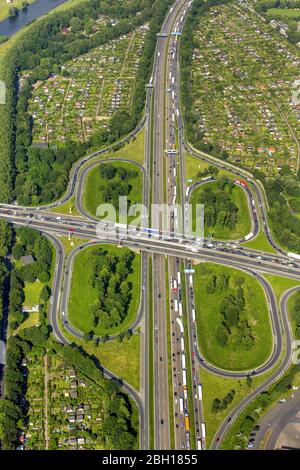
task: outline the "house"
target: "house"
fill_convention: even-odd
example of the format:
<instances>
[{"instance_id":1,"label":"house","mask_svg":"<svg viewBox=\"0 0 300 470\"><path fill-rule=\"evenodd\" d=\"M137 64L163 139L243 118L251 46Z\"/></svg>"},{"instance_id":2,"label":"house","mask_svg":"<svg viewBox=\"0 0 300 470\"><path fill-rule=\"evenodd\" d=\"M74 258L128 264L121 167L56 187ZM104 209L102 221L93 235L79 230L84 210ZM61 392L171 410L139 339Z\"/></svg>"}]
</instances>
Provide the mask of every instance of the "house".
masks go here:
<instances>
[{"instance_id":1,"label":"house","mask_svg":"<svg viewBox=\"0 0 300 470\"><path fill-rule=\"evenodd\" d=\"M78 437L77 440L78 445L81 445L85 443L85 438L83 437Z\"/></svg>"},{"instance_id":2,"label":"house","mask_svg":"<svg viewBox=\"0 0 300 470\"><path fill-rule=\"evenodd\" d=\"M74 399L76 399L78 395L77 392L78 391L71 390L70 392L69 390L70 397Z\"/></svg>"},{"instance_id":3,"label":"house","mask_svg":"<svg viewBox=\"0 0 300 470\"><path fill-rule=\"evenodd\" d=\"M70 384L70 387L73 389L77 388L77 382L76 381L72 381Z\"/></svg>"},{"instance_id":4,"label":"house","mask_svg":"<svg viewBox=\"0 0 300 470\"><path fill-rule=\"evenodd\" d=\"M24 266L26 266L35 262L35 261L32 255L26 255L21 257L21 262L22 262Z\"/></svg>"},{"instance_id":5,"label":"house","mask_svg":"<svg viewBox=\"0 0 300 470\"><path fill-rule=\"evenodd\" d=\"M29 306L24 306L22 307L22 311L23 313L32 312L39 312L40 308L41 308L41 304L35 304L37 305Z\"/></svg>"},{"instance_id":6,"label":"house","mask_svg":"<svg viewBox=\"0 0 300 470\"><path fill-rule=\"evenodd\" d=\"M69 370L68 373L68 377L71 378L76 378L76 374L74 370Z\"/></svg>"}]
</instances>

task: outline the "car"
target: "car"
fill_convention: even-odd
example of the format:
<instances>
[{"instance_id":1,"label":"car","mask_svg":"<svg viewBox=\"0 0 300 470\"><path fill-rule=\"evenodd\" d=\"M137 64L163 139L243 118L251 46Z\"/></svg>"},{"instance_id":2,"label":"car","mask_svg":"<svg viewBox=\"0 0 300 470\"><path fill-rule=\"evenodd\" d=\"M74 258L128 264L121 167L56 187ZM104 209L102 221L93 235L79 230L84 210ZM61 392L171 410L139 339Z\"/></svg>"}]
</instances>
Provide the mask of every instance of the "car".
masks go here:
<instances>
[{"instance_id":1,"label":"car","mask_svg":"<svg viewBox=\"0 0 300 470\"><path fill-rule=\"evenodd\" d=\"M251 443L247 445L247 449L253 448L254 445Z\"/></svg>"},{"instance_id":2,"label":"car","mask_svg":"<svg viewBox=\"0 0 300 470\"><path fill-rule=\"evenodd\" d=\"M164 422L163 418L162 420L161 418L161 424L165 423Z\"/></svg>"},{"instance_id":3,"label":"car","mask_svg":"<svg viewBox=\"0 0 300 470\"><path fill-rule=\"evenodd\" d=\"M254 438L250 438L249 441L249 443L251 443L255 441L255 439Z\"/></svg>"}]
</instances>

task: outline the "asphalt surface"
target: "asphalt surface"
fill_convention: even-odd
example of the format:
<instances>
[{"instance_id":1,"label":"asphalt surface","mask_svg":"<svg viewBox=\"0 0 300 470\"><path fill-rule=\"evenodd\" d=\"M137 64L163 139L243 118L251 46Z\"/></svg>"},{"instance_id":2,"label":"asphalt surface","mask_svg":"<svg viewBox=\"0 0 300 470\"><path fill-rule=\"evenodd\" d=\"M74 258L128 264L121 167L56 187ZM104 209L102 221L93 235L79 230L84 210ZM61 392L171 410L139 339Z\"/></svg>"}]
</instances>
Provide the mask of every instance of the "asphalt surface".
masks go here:
<instances>
[{"instance_id":1,"label":"asphalt surface","mask_svg":"<svg viewBox=\"0 0 300 470\"><path fill-rule=\"evenodd\" d=\"M261 184L256 182L250 173L195 149L185 140L183 120L180 113L179 66L177 58L177 38L158 37L153 68L154 98L152 107L153 89L148 90L144 116L137 128L122 141L127 142L145 126L145 152L143 201L148 206L150 201L150 187L152 191L152 203L165 202L167 194L169 203L174 194L174 188L168 179L172 170L171 157L165 157L164 150L175 144L175 135L178 130L178 159L181 200L186 193L184 151L219 168L228 169L239 177L247 180L249 184L248 197L254 234L258 233L260 223L268 240L278 254L261 253L226 242L214 242L210 248L206 242L202 248L196 247L192 240L181 243L180 238L158 239L142 236L134 239L129 236L122 244L142 251L142 287L139 312L131 328L142 325L141 383L142 391L140 396L129 384L123 383L123 387L136 401L140 416L140 448L147 449L149 444L148 427L148 374L149 336L146 332L148 325L148 255L153 254L154 353L155 435L156 449L170 449L170 440L167 339L165 276L165 255L169 256L169 272L173 277L178 271L179 258L186 264L188 259L205 260L249 271L263 285L268 301L274 337L274 347L268 362L255 370L255 374L263 373L275 365L282 350L282 333L274 294L268 283L260 276L259 272L267 272L300 280L300 261L286 257L286 253L274 242L267 223L267 201ZM87 245L104 242L117 244L121 242L116 236L104 234L96 236L96 222L83 208L82 197L84 177L93 166L102 164L94 158L113 150L111 146L95 152L76 163L71 171L69 185L65 194L59 201L36 208L24 208L17 206L0 204L0 218L4 218L19 226L28 226L41 231L51 239L56 249L56 263L49 312L49 321L58 340L65 344L69 342L64 336L58 324L59 311L64 312L67 320L67 304L74 256L81 248L76 248L66 261L63 247L57 236L70 234L80 238L92 240ZM290 363L292 338L286 308L288 298L298 287L284 294L280 302L280 309L285 339L285 355L276 372L260 386L241 401L219 428L211 447L218 448L223 437L231 424L248 403L282 375ZM200 355L195 336L195 326L191 314L193 306L193 290L187 288L188 332L189 347L191 355L192 384L201 370L198 366L204 367L211 372L226 377L241 377L254 371L240 372L223 371L206 362ZM166 18L161 31L168 35L174 26L180 30L185 19L178 20L188 2L177 1ZM66 202L75 194L77 206L84 217L60 216L46 211ZM200 435L199 425L204 419L202 406L194 392L193 405L196 433ZM179 421L179 429L175 430L176 448L190 445ZM173 395L182 374L178 358L175 362L176 381L172 377ZM161 228L161 222L155 213L151 227ZM74 335L80 337L81 333L77 331L67 322L65 326ZM150 114L153 118L153 143L149 132ZM109 371L102 369L106 377L120 380ZM171 310L171 331L176 335L172 322L176 319ZM178 355L178 345L174 342L173 352ZM153 165L153 179L151 188L150 169ZM153 144L153 161L151 161L150 143ZM175 414L178 405L175 397L173 405ZM88 162L89 166L81 170L82 165ZM166 99L167 87L172 88ZM201 434L202 442L205 446L205 438ZM172 224L177 223L175 216ZM184 211L182 217L187 218Z\"/></svg>"}]
</instances>

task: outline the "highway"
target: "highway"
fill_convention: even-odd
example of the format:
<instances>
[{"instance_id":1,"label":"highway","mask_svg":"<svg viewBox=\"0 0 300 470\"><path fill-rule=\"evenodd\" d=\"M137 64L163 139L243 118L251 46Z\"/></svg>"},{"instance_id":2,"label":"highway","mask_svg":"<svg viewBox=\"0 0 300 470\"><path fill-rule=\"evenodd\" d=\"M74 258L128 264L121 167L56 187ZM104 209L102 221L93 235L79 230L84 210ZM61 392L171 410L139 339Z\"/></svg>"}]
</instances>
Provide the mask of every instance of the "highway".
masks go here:
<instances>
[{"instance_id":1,"label":"highway","mask_svg":"<svg viewBox=\"0 0 300 470\"><path fill-rule=\"evenodd\" d=\"M291 395L278 402L263 418L259 423L260 428L252 438L253 440L251 449L256 450L260 449L269 450L280 448L277 443L279 437L286 425L290 423L290 422L299 423L299 411L300 389L294 391ZM295 428L295 441L298 440L298 446L296 443L296 447L299 451L299 435Z\"/></svg>"},{"instance_id":2,"label":"highway","mask_svg":"<svg viewBox=\"0 0 300 470\"><path fill-rule=\"evenodd\" d=\"M219 448L223 438L230 426L247 405L255 398L281 377L290 365L292 356L292 346L293 336L289 322L287 306L289 297L300 289L300 285L290 289L283 294L280 300L280 310L285 339L285 348L284 355L279 366L274 373L247 396L234 408L230 414L230 417L225 420L220 426L216 434L215 435L211 445L211 449L217 449Z\"/></svg>"},{"instance_id":3,"label":"highway","mask_svg":"<svg viewBox=\"0 0 300 470\"><path fill-rule=\"evenodd\" d=\"M148 375L149 355L149 341L153 340L154 352L154 410L155 450L171 449L170 409L174 414L175 449L189 449L191 445L185 418L194 416L197 445L206 446L202 424L204 420L202 399L197 392L197 387L201 380L201 368L223 377L240 378L253 374L258 375L269 371L283 357L276 371L263 383L242 400L220 426L210 448L218 449L231 424L246 406L260 393L281 376L290 364L292 336L287 313L288 297L300 287L291 289L283 295L278 308L274 292L262 273L276 274L300 281L300 261L289 257L273 240L267 221L267 202L262 185L254 180L250 173L195 149L186 140L180 109L178 46L179 42L178 36L170 34L175 30L180 34L190 2L178 0L169 11L157 40L152 76L153 84L148 89L144 116L135 130L121 142L127 142L143 128L145 129L145 152L143 165L124 159L96 160L112 151L112 146L95 152L77 162L71 170L69 183L66 193L59 201L38 207L23 207L11 204L0 204L0 217L18 226L29 227L43 232L55 246L56 256L52 290L48 315L55 337L64 344L69 344L60 327L60 319L66 330L75 337L82 338L83 334L72 326L68 318L68 305L74 259L81 250L99 243L106 243L125 246L141 252L141 282L140 303L136 318L129 328L134 331L137 326L141 326L141 390L138 394L128 383L122 382L124 388L134 399L138 406L140 418L140 449L149 449L149 379ZM272 352L268 360L254 371L226 371L208 363L199 350L195 321L194 284L193 276L183 274L183 268L191 269L193 260L200 262L207 261L240 269L253 276L263 287L267 301L274 340ZM185 175L185 152L221 169L227 169L240 178L246 179L249 187L243 188L247 197L254 239L262 226L268 240L277 253L273 254L250 249L239 245L243 240L230 241L205 240L202 247L196 239L182 237L180 233L180 216L186 224L188 214L183 203L188 201L193 189L205 181L198 182L187 189ZM124 161L137 165L143 173L143 201L144 205L181 202L182 214L171 211L169 222L170 230L166 233L159 211L153 213L150 228L161 232L150 234L145 232L135 233L131 227L125 238L106 224L99 225L96 218L87 213L83 204L84 181L89 171L103 162ZM81 216L55 214L49 210L66 203L73 195ZM83 238L83 245L75 247L67 258L63 246L59 238L62 234ZM149 295L153 295L153 338L149 338ZM190 366L192 390L186 390L186 360ZM149 256L152 256L153 292L149 292ZM187 320L180 330L180 302L187 315ZM120 380L109 371L103 368L104 375L115 380ZM171 352L172 358L168 358L168 341L171 341ZM184 293L181 283L184 275L186 288ZM167 289L170 302L167 306ZM174 279L179 284L174 289ZM167 380L171 372L172 382ZM192 394L190 402L187 393ZM190 355L186 355L187 345ZM171 371L168 364L171 359ZM178 272L182 277L179 282Z\"/></svg>"}]
</instances>

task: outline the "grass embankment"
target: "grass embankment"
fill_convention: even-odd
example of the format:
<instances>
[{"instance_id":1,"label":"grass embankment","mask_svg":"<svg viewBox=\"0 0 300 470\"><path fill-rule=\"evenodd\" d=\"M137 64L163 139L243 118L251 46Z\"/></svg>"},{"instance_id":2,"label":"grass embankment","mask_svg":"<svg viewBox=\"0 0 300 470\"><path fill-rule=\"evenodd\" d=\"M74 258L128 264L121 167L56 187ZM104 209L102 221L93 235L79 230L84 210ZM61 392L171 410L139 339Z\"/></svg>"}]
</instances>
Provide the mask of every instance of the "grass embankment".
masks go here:
<instances>
[{"instance_id":1,"label":"grass embankment","mask_svg":"<svg viewBox=\"0 0 300 470\"><path fill-rule=\"evenodd\" d=\"M210 362L221 368L232 370L245 370L255 368L267 360L272 350L272 331L265 297L263 289L255 279L245 273L235 269L209 263L205 263L195 266L195 279L196 287L195 292L198 336L200 349L205 358ZM246 345L237 343L238 331L235 327L231 328L231 334L226 345L222 346L217 342L216 335L217 329L225 319L220 312L220 306L230 294L235 295L237 278L245 278L242 287L244 292L245 308L240 314L242 320L246 320L251 330L251 336L255 338L255 343L247 349ZM220 291L217 280L217 287L212 295L207 292L207 287L213 276L219 277L226 274L230 275L228 287Z\"/></svg>"},{"instance_id":2,"label":"grass embankment","mask_svg":"<svg viewBox=\"0 0 300 470\"><path fill-rule=\"evenodd\" d=\"M232 239L230 240L240 239L250 232L251 228L251 222L247 198L242 188L235 185L232 189L231 194L229 191L229 187L226 185L223 191L227 196L229 201L230 201L238 208L237 217L237 221L233 229L230 228L217 222L214 226L208 226L205 224L205 237L212 233L215 239ZM200 202L200 197L209 186L213 193L219 193L218 185L218 181L213 181L197 188L193 191L189 202L193 205ZM195 215L193 210L193 227L195 223Z\"/></svg>"},{"instance_id":3,"label":"grass embankment","mask_svg":"<svg viewBox=\"0 0 300 470\"><path fill-rule=\"evenodd\" d=\"M90 306L96 302L98 298L98 291L90 285L90 277L92 273L92 267L90 261L91 256L101 247L105 249L109 254L117 256L124 254L124 250L129 250L123 247L122 249L106 245L98 245L98 246L86 248L76 255L73 268L68 313L70 323L76 328L82 332L94 331L95 335L115 334L128 328L136 316L139 304L140 292L140 255L136 253L132 265L133 271L128 276L127 281L133 285L132 294L132 298L129 306L127 315L121 324L112 328L106 330L99 324L94 328L92 316L90 312Z\"/></svg>"},{"instance_id":4,"label":"grass embankment","mask_svg":"<svg viewBox=\"0 0 300 470\"><path fill-rule=\"evenodd\" d=\"M100 164L87 173L84 189L84 207L92 216L96 216L98 206L106 203L104 196L105 187L109 186L111 180L102 178L100 172L100 167L107 165L109 165L117 169L122 168L128 171L135 171L138 175L134 178L126 180L126 181L131 187L127 197L130 202L130 205L140 203L142 202L142 197L143 175L140 169L133 164L125 163L106 162ZM135 218L131 216L127 218L129 223ZM118 206L116 208L117 219L119 213Z\"/></svg>"}]
</instances>

